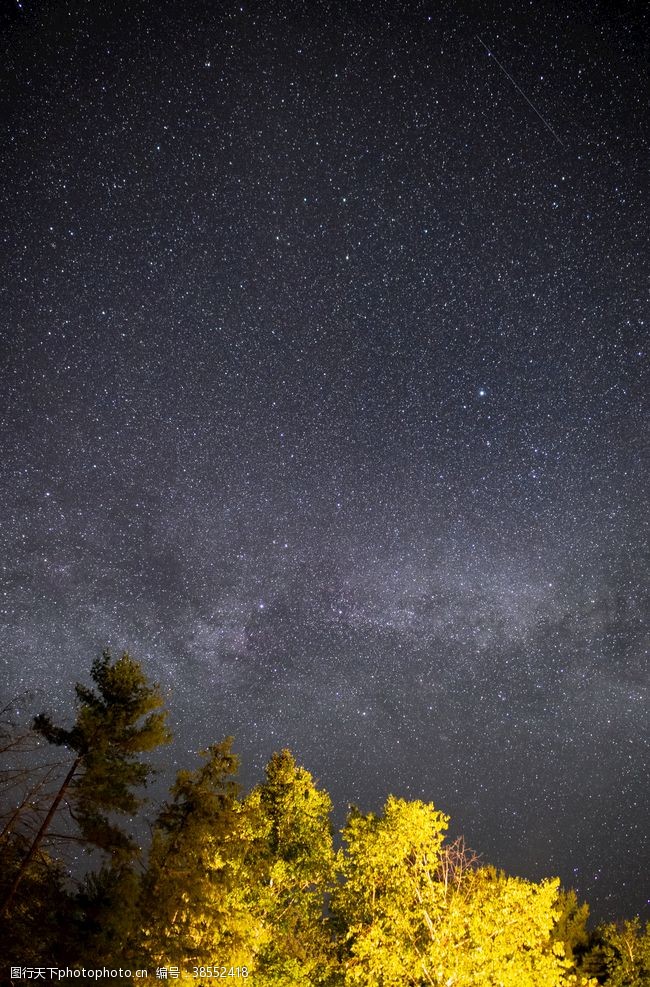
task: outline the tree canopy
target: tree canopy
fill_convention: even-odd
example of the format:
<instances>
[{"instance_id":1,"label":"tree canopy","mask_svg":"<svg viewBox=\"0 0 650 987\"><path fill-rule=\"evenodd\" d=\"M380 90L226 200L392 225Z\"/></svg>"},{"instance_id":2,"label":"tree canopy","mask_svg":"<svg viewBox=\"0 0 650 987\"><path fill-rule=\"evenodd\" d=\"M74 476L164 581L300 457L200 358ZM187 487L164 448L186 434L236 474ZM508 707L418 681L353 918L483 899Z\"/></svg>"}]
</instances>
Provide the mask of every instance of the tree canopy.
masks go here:
<instances>
[{"instance_id":1,"label":"tree canopy","mask_svg":"<svg viewBox=\"0 0 650 987\"><path fill-rule=\"evenodd\" d=\"M134 821L144 806L142 793L152 769L142 755L170 739L160 693L128 653L114 661L107 651L91 667L92 686L76 685L76 716L70 728L55 725L46 713L34 718L34 736L66 751L69 758L49 803L18 799L0 836L0 880L4 896L1 933L21 954L8 958L24 964L145 968L162 974L172 969L178 984L211 984L216 976L247 978L261 987L641 987L650 982L650 929L636 919L588 928L588 906L553 878L536 882L508 875L482 863L460 840L448 841L449 818L431 803L389 796L380 813L351 808L336 848L330 797L286 748L270 756L263 780L246 793L237 782L239 763L230 737L207 748L198 767L180 770L152 822L149 849L141 856ZM49 826L68 807L82 846L102 851L98 863L76 884L66 876L65 855L56 856ZM34 814L34 826L23 826L25 811Z\"/></svg>"}]
</instances>

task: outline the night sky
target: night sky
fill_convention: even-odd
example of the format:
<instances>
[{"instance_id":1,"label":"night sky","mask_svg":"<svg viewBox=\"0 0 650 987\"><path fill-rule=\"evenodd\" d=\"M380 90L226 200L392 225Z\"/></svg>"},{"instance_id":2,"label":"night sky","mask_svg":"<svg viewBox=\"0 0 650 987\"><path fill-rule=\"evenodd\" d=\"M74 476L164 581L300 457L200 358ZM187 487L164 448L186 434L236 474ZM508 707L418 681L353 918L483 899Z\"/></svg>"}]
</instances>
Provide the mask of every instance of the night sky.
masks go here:
<instances>
[{"instance_id":1,"label":"night sky","mask_svg":"<svg viewBox=\"0 0 650 987\"><path fill-rule=\"evenodd\" d=\"M549 3L100 2L12 0L1 13L2 358L0 371L2 596L0 658L8 696L31 688L30 710L70 717L73 686L103 647L129 651L168 693L175 744L167 753L166 786L176 766L194 766L193 751L232 733L250 785L273 750L288 746L339 804L378 810L388 793L433 801L486 860L531 879L556 874L590 901L596 917L636 913L647 900L647 540L644 456L646 374L646 41L641 4Z\"/></svg>"}]
</instances>

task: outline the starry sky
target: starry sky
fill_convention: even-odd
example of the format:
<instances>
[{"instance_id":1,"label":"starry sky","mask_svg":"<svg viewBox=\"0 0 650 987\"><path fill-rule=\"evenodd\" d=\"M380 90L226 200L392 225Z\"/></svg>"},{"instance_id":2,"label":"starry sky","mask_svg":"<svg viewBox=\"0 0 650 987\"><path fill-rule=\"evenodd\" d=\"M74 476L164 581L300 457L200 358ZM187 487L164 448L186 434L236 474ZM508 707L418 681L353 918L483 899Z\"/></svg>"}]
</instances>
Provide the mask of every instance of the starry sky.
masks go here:
<instances>
[{"instance_id":1,"label":"starry sky","mask_svg":"<svg viewBox=\"0 0 650 987\"><path fill-rule=\"evenodd\" d=\"M644 18L635 4L412 2L189 2L11 0L0 18L3 101L0 176L2 212L0 415L1 667L8 695L30 688L35 708L70 715L72 687L104 646L130 651L168 694L175 744L166 754L165 786L198 748L231 733L244 760L243 781L254 783L272 750L288 745L339 804L377 810L388 793L433 801L488 861L530 878L556 874L589 900L597 917L638 912L648 898L647 717L647 538L644 460L647 295L643 258L647 228Z\"/></svg>"}]
</instances>

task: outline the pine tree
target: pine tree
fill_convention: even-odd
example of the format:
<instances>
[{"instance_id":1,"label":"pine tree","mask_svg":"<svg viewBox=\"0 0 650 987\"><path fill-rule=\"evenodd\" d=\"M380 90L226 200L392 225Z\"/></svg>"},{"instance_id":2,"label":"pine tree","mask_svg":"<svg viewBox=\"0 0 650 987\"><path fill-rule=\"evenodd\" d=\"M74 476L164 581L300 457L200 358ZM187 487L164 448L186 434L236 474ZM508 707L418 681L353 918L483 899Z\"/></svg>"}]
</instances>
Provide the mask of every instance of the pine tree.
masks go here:
<instances>
[{"instance_id":1,"label":"pine tree","mask_svg":"<svg viewBox=\"0 0 650 987\"><path fill-rule=\"evenodd\" d=\"M587 924L589 917L589 904L579 902L575 891L571 890L567 891L559 890L556 907L560 913L552 932L553 940L563 943L565 956L575 964L579 965L580 959L588 947L589 939Z\"/></svg>"},{"instance_id":2,"label":"pine tree","mask_svg":"<svg viewBox=\"0 0 650 987\"><path fill-rule=\"evenodd\" d=\"M75 722L71 729L55 726L46 714L35 717L34 730L50 743L67 749L73 757L65 775L5 894L0 911L4 914L9 913L19 887L39 851L62 804L67 803L86 846L108 852L114 861L123 863L136 856L138 849L135 840L110 818L114 814L133 816L143 801L135 791L146 783L152 768L137 758L139 754L150 751L171 739L165 724L166 713L160 710L163 701L158 688L148 683L139 665L126 653L114 662L107 650L92 663L91 674L95 689L79 684L75 688L78 706Z\"/></svg>"},{"instance_id":3,"label":"pine tree","mask_svg":"<svg viewBox=\"0 0 650 987\"><path fill-rule=\"evenodd\" d=\"M584 974L597 977L599 983L605 984L609 987L648 987L650 983L650 921L643 927L638 917L627 921L600 925L593 931L588 949L583 959L582 968Z\"/></svg>"},{"instance_id":4,"label":"pine tree","mask_svg":"<svg viewBox=\"0 0 650 987\"><path fill-rule=\"evenodd\" d=\"M326 981L330 975L334 959L334 949L329 928L324 916L326 898L333 886L335 858L330 819L332 804L327 793L317 788L309 772L297 765L291 753L285 750L273 755L266 767L266 781L251 792L244 805L257 836L249 858L247 887L251 911L257 918L261 934L254 964L255 982L263 987L274 985L313 987Z\"/></svg>"},{"instance_id":5,"label":"pine tree","mask_svg":"<svg viewBox=\"0 0 650 987\"><path fill-rule=\"evenodd\" d=\"M140 914L138 908L140 888L140 876L135 867L129 864L116 865L111 863L85 875L74 901L75 908L67 931L65 952L67 965L94 967L137 967L141 966L129 949L133 934L139 923Z\"/></svg>"},{"instance_id":6,"label":"pine tree","mask_svg":"<svg viewBox=\"0 0 650 987\"><path fill-rule=\"evenodd\" d=\"M240 966L251 963L255 933L252 920L244 904L242 868L248 842L247 825L238 796L239 787L234 780L239 761L231 750L232 737L204 751L205 764L194 771L181 770L171 791L172 799L162 807L155 826L150 857L143 885L140 912L146 918L140 936L140 947L147 963L154 966L174 965L183 971L179 983L188 975L188 983L197 981L190 976L192 968L211 965L215 957L223 964Z\"/></svg>"},{"instance_id":7,"label":"pine tree","mask_svg":"<svg viewBox=\"0 0 650 987\"><path fill-rule=\"evenodd\" d=\"M32 858L23 874L20 892L16 897L10 916L0 916L0 941L5 944L6 964L39 967L61 963L66 957L65 949L68 941L68 931L74 912L74 902L66 888L64 867L43 850ZM3 843L0 877L1 884L9 886L29 848L21 834L14 834Z\"/></svg>"}]
</instances>

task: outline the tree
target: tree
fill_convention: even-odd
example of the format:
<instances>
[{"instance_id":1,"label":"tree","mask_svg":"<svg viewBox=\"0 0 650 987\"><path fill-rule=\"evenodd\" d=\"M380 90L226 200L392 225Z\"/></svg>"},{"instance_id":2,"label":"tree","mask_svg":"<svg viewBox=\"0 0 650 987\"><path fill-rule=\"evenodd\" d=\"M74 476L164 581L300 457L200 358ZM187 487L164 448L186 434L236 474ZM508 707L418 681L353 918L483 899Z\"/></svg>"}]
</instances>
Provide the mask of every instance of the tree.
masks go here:
<instances>
[{"instance_id":1,"label":"tree","mask_svg":"<svg viewBox=\"0 0 650 987\"><path fill-rule=\"evenodd\" d=\"M643 927L638 917L625 922L604 924L597 927L592 934L590 946L584 957L582 969L585 974L596 976L599 983L612 987L647 987L650 982L650 921Z\"/></svg>"},{"instance_id":2,"label":"tree","mask_svg":"<svg viewBox=\"0 0 650 987\"><path fill-rule=\"evenodd\" d=\"M552 932L553 940L563 943L566 958L571 961L577 966L589 943L589 933L587 929L587 924L589 916L589 904L579 902L575 891L571 890L567 891L559 890L556 907L559 913L558 918Z\"/></svg>"},{"instance_id":3,"label":"tree","mask_svg":"<svg viewBox=\"0 0 650 987\"><path fill-rule=\"evenodd\" d=\"M389 796L382 815L363 815L356 809L352 809L343 832L345 850L341 863L343 882L333 895L332 906L345 947L344 962L346 984L362 984L366 987L387 987L427 983L426 952L443 890L435 878L448 818L431 805L418 801L409 802Z\"/></svg>"},{"instance_id":4,"label":"tree","mask_svg":"<svg viewBox=\"0 0 650 987\"><path fill-rule=\"evenodd\" d=\"M318 789L308 771L297 765L291 752L286 749L273 755L266 767L266 781L251 792L244 804L256 837L247 863L248 879L246 883L250 910L256 917L260 933L254 964L254 981L262 987L273 985L314 987L325 982L330 975L335 956L329 925L324 916L326 898L333 888L335 859L330 818L332 803L327 793Z\"/></svg>"},{"instance_id":5,"label":"tree","mask_svg":"<svg viewBox=\"0 0 650 987\"><path fill-rule=\"evenodd\" d=\"M66 965L71 964L92 967L113 966L142 967L131 950L131 944L140 922L139 900L140 890L140 875L132 864L122 863L116 866L111 862L85 875L74 899L74 909L68 925L64 952Z\"/></svg>"},{"instance_id":6,"label":"tree","mask_svg":"<svg viewBox=\"0 0 650 987\"><path fill-rule=\"evenodd\" d=\"M430 804L400 800L389 796L382 816L352 812L343 832L346 846L342 865L343 883L333 896L332 907L338 919L345 948L343 959L346 986L383 987L442 985L446 987L560 987L571 984L588 984L571 973L572 962L565 958L564 944L552 938L560 915L559 881L544 881L538 884L511 877L487 867L478 867L476 859L458 841L447 848L442 844L449 819Z\"/></svg>"},{"instance_id":7,"label":"tree","mask_svg":"<svg viewBox=\"0 0 650 987\"><path fill-rule=\"evenodd\" d=\"M454 888L436 918L425 954L431 983L499 985L503 987L560 987L564 985L589 983L573 975L573 962L566 958L564 943L554 938L553 931L560 915L559 880L547 880L537 883L509 876L490 867L482 867L466 872L460 886Z\"/></svg>"},{"instance_id":8,"label":"tree","mask_svg":"<svg viewBox=\"0 0 650 987\"><path fill-rule=\"evenodd\" d=\"M49 804L48 792L62 762L47 762L40 754L41 740L31 726L22 724L19 709L27 698L26 694L9 701L0 712L0 756L2 763L0 770L0 854L4 853L7 840L15 844L27 839L35 833L40 822L36 823L44 804Z\"/></svg>"},{"instance_id":9,"label":"tree","mask_svg":"<svg viewBox=\"0 0 650 987\"><path fill-rule=\"evenodd\" d=\"M149 685L139 665L126 653L113 662L109 651L92 663L91 674L96 690L78 683L75 688L78 705L76 720L71 730L55 726L47 715L41 714L35 718L33 725L36 732L50 743L67 749L73 756L68 769L6 892L0 912L9 912L19 886L41 847L54 819L65 800L86 845L108 852L114 861L128 861L138 853L137 843L111 817L114 813L132 816L143 801L135 791L146 783L152 769L136 756L169 741L170 736L165 724L166 713L160 710L163 700L157 687Z\"/></svg>"},{"instance_id":10,"label":"tree","mask_svg":"<svg viewBox=\"0 0 650 987\"><path fill-rule=\"evenodd\" d=\"M251 964L254 948L255 932L252 919L244 903L244 881L243 864L251 837L238 797L239 787L234 780L239 761L231 750L232 737L204 751L205 764L194 771L181 770L171 791L172 799L163 806L157 819L140 905L140 912L147 917L139 941L145 957L151 965L176 965L188 976L188 982L197 983L189 974L193 967L210 966L216 956L224 964L239 966Z\"/></svg>"},{"instance_id":11,"label":"tree","mask_svg":"<svg viewBox=\"0 0 650 987\"><path fill-rule=\"evenodd\" d=\"M59 964L67 942L67 933L74 911L74 904L66 889L65 872L61 864L41 849L32 859L24 872L21 885L21 894L16 897L10 918L0 917L0 940L6 944L5 952L7 962L36 967ZM10 885L23 860L28 848L21 834L15 832L4 841L2 849L2 863L0 873L0 886L4 889Z\"/></svg>"},{"instance_id":12,"label":"tree","mask_svg":"<svg viewBox=\"0 0 650 987\"><path fill-rule=\"evenodd\" d=\"M247 966L257 984L317 985L327 971L332 949L323 915L324 897L332 882L334 858L329 820L330 798L318 790L308 772L297 766L289 751L273 755L266 769L266 780L241 801L234 776L239 766L228 739L204 752L205 764L195 771L179 771L171 799L162 809L155 826L151 855L144 882L140 910L147 918L142 937L143 960L152 966L172 964L186 971L211 965L215 956L226 966Z\"/></svg>"}]
</instances>

